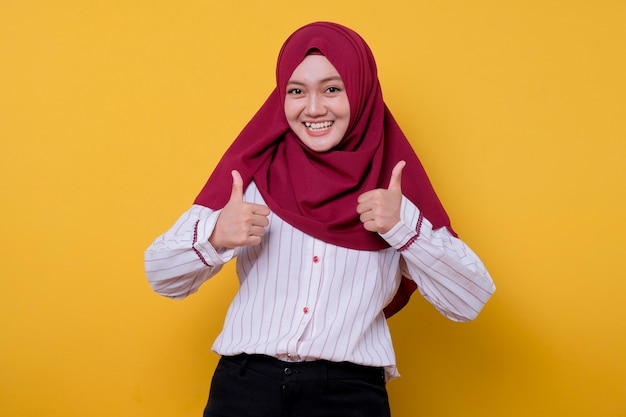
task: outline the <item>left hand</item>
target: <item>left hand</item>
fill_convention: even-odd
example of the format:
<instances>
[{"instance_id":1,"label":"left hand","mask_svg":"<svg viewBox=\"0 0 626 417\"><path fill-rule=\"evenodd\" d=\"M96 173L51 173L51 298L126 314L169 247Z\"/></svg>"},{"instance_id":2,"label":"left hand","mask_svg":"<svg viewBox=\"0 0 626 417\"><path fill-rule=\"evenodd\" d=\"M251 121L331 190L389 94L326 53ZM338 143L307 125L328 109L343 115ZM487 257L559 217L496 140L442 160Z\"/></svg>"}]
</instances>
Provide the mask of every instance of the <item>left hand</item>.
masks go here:
<instances>
[{"instance_id":1,"label":"left hand","mask_svg":"<svg viewBox=\"0 0 626 417\"><path fill-rule=\"evenodd\" d=\"M366 230L383 234L387 232L397 224L400 220L400 214L402 198L401 181L401 177L402 171L406 164L406 161L399 161L393 169L388 188L387 189L381 188L368 191L360 195L357 200L357 211Z\"/></svg>"}]
</instances>

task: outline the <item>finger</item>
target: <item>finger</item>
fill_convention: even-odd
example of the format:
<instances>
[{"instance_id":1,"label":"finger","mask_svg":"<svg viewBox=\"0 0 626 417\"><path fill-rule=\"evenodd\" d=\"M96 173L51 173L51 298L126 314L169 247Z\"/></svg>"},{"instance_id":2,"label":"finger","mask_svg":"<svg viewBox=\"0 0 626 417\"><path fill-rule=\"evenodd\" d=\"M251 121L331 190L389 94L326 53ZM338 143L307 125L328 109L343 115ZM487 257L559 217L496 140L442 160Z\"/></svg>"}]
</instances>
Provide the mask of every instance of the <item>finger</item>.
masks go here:
<instances>
[{"instance_id":1,"label":"finger","mask_svg":"<svg viewBox=\"0 0 626 417\"><path fill-rule=\"evenodd\" d=\"M237 170L233 170L231 173L233 181L231 194L230 201L234 201L243 202L243 182L242 178L240 174Z\"/></svg>"},{"instance_id":2,"label":"finger","mask_svg":"<svg viewBox=\"0 0 626 417\"><path fill-rule=\"evenodd\" d=\"M358 214L362 214L366 212L371 210L371 206L372 205L368 204L368 200L367 198L363 198L363 200L358 202L356 210Z\"/></svg>"},{"instance_id":3,"label":"finger","mask_svg":"<svg viewBox=\"0 0 626 417\"><path fill-rule=\"evenodd\" d=\"M252 226L256 226L265 227L269 225L269 221L268 217L264 215L254 214L253 213L253 217L251 219L251 224Z\"/></svg>"},{"instance_id":4,"label":"finger","mask_svg":"<svg viewBox=\"0 0 626 417\"><path fill-rule=\"evenodd\" d=\"M267 217L270 213L270 210L267 206L258 204L250 203L250 205L253 214Z\"/></svg>"},{"instance_id":5,"label":"finger","mask_svg":"<svg viewBox=\"0 0 626 417\"><path fill-rule=\"evenodd\" d=\"M366 202L371 199L374 194L376 190L371 190L363 193L357 198L357 202L359 205Z\"/></svg>"},{"instance_id":6,"label":"finger","mask_svg":"<svg viewBox=\"0 0 626 417\"><path fill-rule=\"evenodd\" d=\"M360 214L359 219L361 222L365 224L366 223L369 221L373 220L371 213L372 212L367 212Z\"/></svg>"},{"instance_id":7,"label":"finger","mask_svg":"<svg viewBox=\"0 0 626 417\"><path fill-rule=\"evenodd\" d=\"M264 227L256 226L252 226L249 230L245 245L256 245L260 244L265 233L265 229Z\"/></svg>"},{"instance_id":8,"label":"finger","mask_svg":"<svg viewBox=\"0 0 626 417\"><path fill-rule=\"evenodd\" d=\"M375 232L377 231L374 225L374 222L367 222L362 224L365 229L366 230L370 232Z\"/></svg>"},{"instance_id":9,"label":"finger","mask_svg":"<svg viewBox=\"0 0 626 417\"><path fill-rule=\"evenodd\" d=\"M252 226L250 229L249 233L249 237L253 237L256 236L260 237L264 235L265 233L265 228L260 226Z\"/></svg>"},{"instance_id":10,"label":"finger","mask_svg":"<svg viewBox=\"0 0 626 417\"><path fill-rule=\"evenodd\" d=\"M401 177L402 171L406 164L406 162L402 160L397 163L393 169L388 188L390 190L401 190Z\"/></svg>"}]
</instances>

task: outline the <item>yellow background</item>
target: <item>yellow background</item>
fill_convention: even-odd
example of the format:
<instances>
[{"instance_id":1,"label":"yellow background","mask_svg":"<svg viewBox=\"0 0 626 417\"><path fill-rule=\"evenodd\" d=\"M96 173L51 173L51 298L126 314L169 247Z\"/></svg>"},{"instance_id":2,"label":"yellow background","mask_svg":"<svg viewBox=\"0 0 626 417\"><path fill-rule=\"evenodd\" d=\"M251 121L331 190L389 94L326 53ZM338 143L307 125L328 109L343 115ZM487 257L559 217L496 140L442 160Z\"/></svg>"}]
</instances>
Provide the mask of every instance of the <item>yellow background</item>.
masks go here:
<instances>
[{"instance_id":1,"label":"yellow background","mask_svg":"<svg viewBox=\"0 0 626 417\"><path fill-rule=\"evenodd\" d=\"M0 182L2 197L0 223L0 416L86 417L201 416L217 356L209 351L235 287L233 265L187 300L177 303L152 293L143 274L143 250L188 207L225 149L273 88L275 58L284 39L299 26L314 20L335 20L356 29L368 41L377 57L385 98L422 159L462 238L483 258L499 289L476 322L461 325L447 321L418 297L391 323L402 378L388 385L395 417L506 416L626 417L626 164L626 4L623 0L499 1L495 0L317 1L157 1L1 0L0 5Z\"/></svg>"}]
</instances>

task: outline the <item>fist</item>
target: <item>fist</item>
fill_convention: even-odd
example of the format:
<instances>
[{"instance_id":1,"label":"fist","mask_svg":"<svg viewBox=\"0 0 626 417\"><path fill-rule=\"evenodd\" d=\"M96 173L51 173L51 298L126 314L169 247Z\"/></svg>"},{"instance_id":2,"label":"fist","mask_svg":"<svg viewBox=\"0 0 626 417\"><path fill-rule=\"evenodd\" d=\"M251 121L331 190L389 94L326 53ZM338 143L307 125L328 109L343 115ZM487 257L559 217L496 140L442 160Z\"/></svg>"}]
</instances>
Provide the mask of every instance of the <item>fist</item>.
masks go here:
<instances>
[{"instance_id":1,"label":"fist","mask_svg":"<svg viewBox=\"0 0 626 417\"><path fill-rule=\"evenodd\" d=\"M357 200L357 212L360 216L360 220L366 230L379 233L386 233L400 221L400 212L402 199L401 180L402 171L407 162L399 161L393 169L389 184L387 189L381 188L368 191L360 195Z\"/></svg>"},{"instance_id":2,"label":"fist","mask_svg":"<svg viewBox=\"0 0 626 417\"><path fill-rule=\"evenodd\" d=\"M243 181L239 172L233 169L232 174L233 181L231 195L229 200L222 210L218 218L213 232L209 241L214 248L233 248L243 246L259 244L265 232L265 228L269 223L268 217L270 213L268 206L245 202L243 198Z\"/></svg>"}]
</instances>

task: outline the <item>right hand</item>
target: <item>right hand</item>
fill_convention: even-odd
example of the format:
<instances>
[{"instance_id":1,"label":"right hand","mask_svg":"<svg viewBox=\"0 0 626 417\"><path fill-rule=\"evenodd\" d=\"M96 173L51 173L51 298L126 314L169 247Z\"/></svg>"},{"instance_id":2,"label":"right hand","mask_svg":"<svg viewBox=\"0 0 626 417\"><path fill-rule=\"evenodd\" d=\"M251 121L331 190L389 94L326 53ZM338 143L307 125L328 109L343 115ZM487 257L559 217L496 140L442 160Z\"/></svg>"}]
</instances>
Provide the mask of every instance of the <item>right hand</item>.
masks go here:
<instances>
[{"instance_id":1,"label":"right hand","mask_svg":"<svg viewBox=\"0 0 626 417\"><path fill-rule=\"evenodd\" d=\"M209 243L216 249L223 248L233 248L243 246L259 244L265 232L265 227L269 225L268 217L271 212L267 206L251 203L247 203L243 201L243 181L241 175L236 169L231 172L233 180L232 189L230 198L228 202L221 211L212 234L209 239Z\"/></svg>"}]
</instances>

